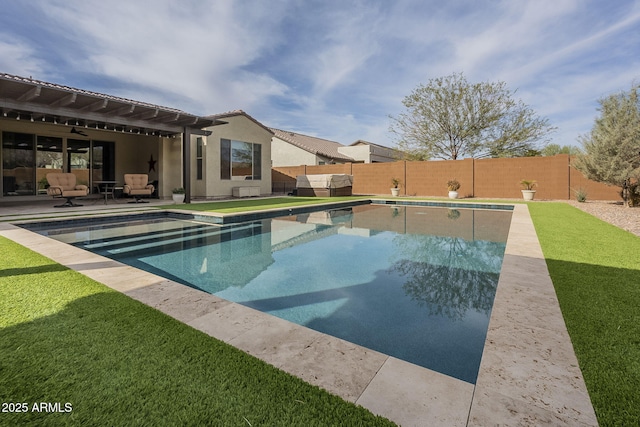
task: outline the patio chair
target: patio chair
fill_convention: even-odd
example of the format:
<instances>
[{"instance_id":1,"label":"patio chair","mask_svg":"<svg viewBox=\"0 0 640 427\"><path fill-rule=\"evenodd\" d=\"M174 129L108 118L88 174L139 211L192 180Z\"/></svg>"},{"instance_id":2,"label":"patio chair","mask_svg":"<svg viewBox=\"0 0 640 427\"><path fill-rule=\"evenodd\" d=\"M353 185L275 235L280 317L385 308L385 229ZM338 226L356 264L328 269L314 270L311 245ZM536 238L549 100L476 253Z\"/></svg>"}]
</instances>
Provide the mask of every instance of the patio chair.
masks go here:
<instances>
[{"instance_id":1,"label":"patio chair","mask_svg":"<svg viewBox=\"0 0 640 427\"><path fill-rule=\"evenodd\" d=\"M61 173L48 173L46 176L49 186L46 193L54 198L65 198L66 200L64 204L53 206L56 207L78 207L83 205L73 203L73 199L77 197L83 197L89 195L89 188L85 185L76 185L76 176L71 173Z\"/></svg>"},{"instance_id":2,"label":"patio chair","mask_svg":"<svg viewBox=\"0 0 640 427\"><path fill-rule=\"evenodd\" d=\"M151 196L154 191L154 186L148 183L148 174L124 174L124 180L125 184L123 188L123 193L135 198L135 200L129 203L148 203L148 201L140 199L143 196Z\"/></svg>"}]
</instances>

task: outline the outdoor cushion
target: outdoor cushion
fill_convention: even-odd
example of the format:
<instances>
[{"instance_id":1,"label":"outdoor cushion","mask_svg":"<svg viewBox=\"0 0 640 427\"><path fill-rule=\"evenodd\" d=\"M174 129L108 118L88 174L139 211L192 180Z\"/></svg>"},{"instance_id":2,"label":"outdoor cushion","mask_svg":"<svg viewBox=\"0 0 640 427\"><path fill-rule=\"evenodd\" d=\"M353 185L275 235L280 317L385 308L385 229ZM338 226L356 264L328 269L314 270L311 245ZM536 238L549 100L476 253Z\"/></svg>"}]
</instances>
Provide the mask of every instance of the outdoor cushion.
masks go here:
<instances>
[{"instance_id":1,"label":"outdoor cushion","mask_svg":"<svg viewBox=\"0 0 640 427\"><path fill-rule=\"evenodd\" d=\"M49 186L46 193L51 196L64 197L79 197L88 195L90 189L85 185L76 185L76 176L71 173L48 173L46 176Z\"/></svg>"},{"instance_id":2,"label":"outdoor cushion","mask_svg":"<svg viewBox=\"0 0 640 427\"><path fill-rule=\"evenodd\" d=\"M148 183L148 174L125 174L124 177L125 184L123 188L123 193L135 196L138 195L151 195L154 191L154 186Z\"/></svg>"}]
</instances>

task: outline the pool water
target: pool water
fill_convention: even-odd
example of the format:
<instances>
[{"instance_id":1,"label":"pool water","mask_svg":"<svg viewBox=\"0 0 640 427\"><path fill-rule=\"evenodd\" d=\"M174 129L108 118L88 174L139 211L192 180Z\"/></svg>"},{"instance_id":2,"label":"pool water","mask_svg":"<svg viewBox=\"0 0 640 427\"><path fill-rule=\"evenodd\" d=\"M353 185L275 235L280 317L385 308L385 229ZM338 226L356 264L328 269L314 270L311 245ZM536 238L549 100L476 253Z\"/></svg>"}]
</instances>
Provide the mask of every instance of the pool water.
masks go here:
<instances>
[{"instance_id":1,"label":"pool water","mask_svg":"<svg viewBox=\"0 0 640 427\"><path fill-rule=\"evenodd\" d=\"M385 205L363 205L338 210L315 212L222 226L168 218L121 224L110 224L44 231L49 236L290 321L471 383L476 380L503 257L511 216L510 211L391 206Z\"/></svg>"}]
</instances>

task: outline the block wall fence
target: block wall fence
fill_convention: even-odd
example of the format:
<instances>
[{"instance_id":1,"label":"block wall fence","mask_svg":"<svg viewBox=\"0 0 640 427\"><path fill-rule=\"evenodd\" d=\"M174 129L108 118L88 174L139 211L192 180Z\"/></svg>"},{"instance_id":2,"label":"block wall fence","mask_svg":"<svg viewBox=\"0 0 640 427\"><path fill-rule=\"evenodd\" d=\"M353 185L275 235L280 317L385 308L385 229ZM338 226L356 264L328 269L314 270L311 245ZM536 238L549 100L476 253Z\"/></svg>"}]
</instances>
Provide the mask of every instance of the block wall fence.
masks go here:
<instances>
[{"instance_id":1,"label":"block wall fence","mask_svg":"<svg viewBox=\"0 0 640 427\"><path fill-rule=\"evenodd\" d=\"M575 191L582 189L586 191L588 200L620 200L619 188L589 180L571 165L571 158L568 154L548 157L534 157L487 159L471 159L440 161L400 161L388 163L354 163L327 165L307 165L272 168L273 192L287 192L295 188L296 175L315 174L349 174L354 175L353 194L364 195L390 195L391 178L398 178L401 182L400 195L446 197L448 193L446 186L447 181L454 178L460 182L459 197L492 198L521 198L521 187L519 183L522 179L537 181L536 199L559 200L575 199Z\"/></svg>"}]
</instances>

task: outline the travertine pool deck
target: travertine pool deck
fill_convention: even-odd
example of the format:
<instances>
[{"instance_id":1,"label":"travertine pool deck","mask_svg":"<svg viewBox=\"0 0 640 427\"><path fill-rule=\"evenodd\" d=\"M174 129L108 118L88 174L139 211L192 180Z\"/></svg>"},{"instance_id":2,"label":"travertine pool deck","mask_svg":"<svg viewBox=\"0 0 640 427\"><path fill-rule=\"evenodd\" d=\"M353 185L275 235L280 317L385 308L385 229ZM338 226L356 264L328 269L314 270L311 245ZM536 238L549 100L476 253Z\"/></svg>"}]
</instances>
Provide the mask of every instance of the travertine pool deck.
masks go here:
<instances>
[{"instance_id":1,"label":"travertine pool deck","mask_svg":"<svg viewBox=\"0 0 640 427\"><path fill-rule=\"evenodd\" d=\"M218 339L222 340L279 368L405 426L469 426L514 425L595 426L597 422L559 307L542 252L526 205L516 203L477 382L470 384L254 310L20 228L9 222L0 222L0 234L51 259L167 314ZM24 212L16 217L28 218Z\"/></svg>"}]
</instances>

